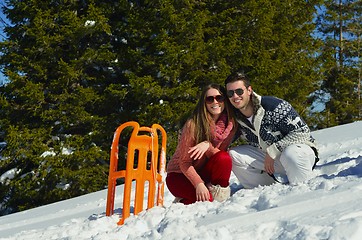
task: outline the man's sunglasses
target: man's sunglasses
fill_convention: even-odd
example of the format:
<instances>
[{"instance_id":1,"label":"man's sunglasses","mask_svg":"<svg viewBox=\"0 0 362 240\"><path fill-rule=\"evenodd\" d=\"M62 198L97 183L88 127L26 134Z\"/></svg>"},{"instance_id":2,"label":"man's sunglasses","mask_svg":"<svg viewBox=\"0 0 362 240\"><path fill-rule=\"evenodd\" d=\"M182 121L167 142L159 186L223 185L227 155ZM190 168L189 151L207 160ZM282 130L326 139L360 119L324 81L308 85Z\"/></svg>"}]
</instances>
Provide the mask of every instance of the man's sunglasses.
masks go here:
<instances>
[{"instance_id":1,"label":"man's sunglasses","mask_svg":"<svg viewBox=\"0 0 362 240\"><path fill-rule=\"evenodd\" d=\"M230 98L234 96L234 92L235 93L239 96L241 96L244 92L245 91L241 88L237 88L239 89L232 90L228 90L227 93L228 98Z\"/></svg>"},{"instance_id":2,"label":"man's sunglasses","mask_svg":"<svg viewBox=\"0 0 362 240\"><path fill-rule=\"evenodd\" d=\"M220 95L215 95L217 96L209 96L205 98L205 102L208 104L210 104L214 102L214 100L215 100L220 103L224 102L225 98L224 100L224 96Z\"/></svg>"}]
</instances>

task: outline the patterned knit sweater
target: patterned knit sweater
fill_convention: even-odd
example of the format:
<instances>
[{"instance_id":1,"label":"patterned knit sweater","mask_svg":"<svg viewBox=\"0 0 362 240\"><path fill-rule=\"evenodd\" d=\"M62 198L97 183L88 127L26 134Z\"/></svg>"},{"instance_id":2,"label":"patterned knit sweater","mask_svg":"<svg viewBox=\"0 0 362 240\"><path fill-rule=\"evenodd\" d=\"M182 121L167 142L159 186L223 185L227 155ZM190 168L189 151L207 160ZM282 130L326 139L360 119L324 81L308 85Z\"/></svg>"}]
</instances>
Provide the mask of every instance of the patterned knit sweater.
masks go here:
<instances>
[{"instance_id":1,"label":"patterned knit sweater","mask_svg":"<svg viewBox=\"0 0 362 240\"><path fill-rule=\"evenodd\" d=\"M257 147L261 149L274 159L280 157L282 151L289 145L297 143L303 143L315 148L313 136L312 138L309 128L290 104L284 100L275 97L267 96L262 97L253 92L252 96L252 100L254 108L254 113L252 121L253 125L250 122L239 110L234 109L237 120L240 126L238 133L242 139L246 140L248 144Z\"/></svg>"},{"instance_id":2,"label":"patterned knit sweater","mask_svg":"<svg viewBox=\"0 0 362 240\"><path fill-rule=\"evenodd\" d=\"M175 172L178 173L182 173L188 178L195 188L200 183L204 182L196 171L200 170L204 166L209 158L213 155L221 150L227 151L226 150L232 141L235 134L236 130L231 121L227 121L223 123L219 121L216 125L211 128L216 132L214 133L209 148L201 159L195 160L191 159L188 152L190 148L196 145L196 141L194 137L193 126L193 120L188 120L184 126L175 152L171 159L167 165L167 173Z\"/></svg>"}]
</instances>

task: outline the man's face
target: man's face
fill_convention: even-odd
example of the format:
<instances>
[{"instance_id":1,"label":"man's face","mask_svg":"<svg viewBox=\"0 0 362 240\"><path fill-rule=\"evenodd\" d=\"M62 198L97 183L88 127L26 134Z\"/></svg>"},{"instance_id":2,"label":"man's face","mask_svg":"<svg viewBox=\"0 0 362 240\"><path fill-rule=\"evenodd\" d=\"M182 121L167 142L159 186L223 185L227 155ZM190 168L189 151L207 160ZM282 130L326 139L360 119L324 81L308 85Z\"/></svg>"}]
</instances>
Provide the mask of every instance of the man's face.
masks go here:
<instances>
[{"instance_id":1,"label":"man's face","mask_svg":"<svg viewBox=\"0 0 362 240\"><path fill-rule=\"evenodd\" d=\"M252 91L250 86L247 88L245 87L244 82L240 80L241 81L237 81L226 84L227 96L234 107L240 110L241 110L245 109L248 104L250 100Z\"/></svg>"}]
</instances>

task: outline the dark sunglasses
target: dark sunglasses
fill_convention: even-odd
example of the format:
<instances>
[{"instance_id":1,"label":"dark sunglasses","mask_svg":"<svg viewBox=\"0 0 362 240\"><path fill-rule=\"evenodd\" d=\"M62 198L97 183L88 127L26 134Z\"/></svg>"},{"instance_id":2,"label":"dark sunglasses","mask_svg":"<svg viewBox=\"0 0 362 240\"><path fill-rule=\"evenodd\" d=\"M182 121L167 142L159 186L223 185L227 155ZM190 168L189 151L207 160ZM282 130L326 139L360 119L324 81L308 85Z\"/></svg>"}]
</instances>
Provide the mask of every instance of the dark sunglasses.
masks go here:
<instances>
[{"instance_id":1,"label":"dark sunglasses","mask_svg":"<svg viewBox=\"0 0 362 240\"><path fill-rule=\"evenodd\" d=\"M228 90L227 93L228 98L234 97L233 96L235 92L238 96L241 96L244 92L245 91L241 88L237 88L239 89L232 90Z\"/></svg>"},{"instance_id":2,"label":"dark sunglasses","mask_svg":"<svg viewBox=\"0 0 362 240\"><path fill-rule=\"evenodd\" d=\"M208 104L209 104L213 103L216 98L216 101L220 103L224 102L224 96L220 95L215 95L217 96L209 96L205 98L205 102Z\"/></svg>"}]
</instances>

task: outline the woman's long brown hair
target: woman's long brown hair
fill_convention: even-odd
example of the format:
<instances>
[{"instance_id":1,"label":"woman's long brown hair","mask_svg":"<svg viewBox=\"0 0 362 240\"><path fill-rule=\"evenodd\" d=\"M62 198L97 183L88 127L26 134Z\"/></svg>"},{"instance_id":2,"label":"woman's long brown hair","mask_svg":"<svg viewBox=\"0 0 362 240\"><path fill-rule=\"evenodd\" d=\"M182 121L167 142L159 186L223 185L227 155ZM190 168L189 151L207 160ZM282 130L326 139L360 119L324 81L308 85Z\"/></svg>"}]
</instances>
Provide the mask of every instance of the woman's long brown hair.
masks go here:
<instances>
[{"instance_id":1,"label":"woman's long brown hair","mask_svg":"<svg viewBox=\"0 0 362 240\"><path fill-rule=\"evenodd\" d=\"M203 141L210 141L211 136L210 129L213 120L211 114L207 111L205 100L207 91L210 89L214 89L218 90L221 95L225 97L224 103L225 107L224 110L227 113L228 121L232 121L235 128L235 124L234 115L231 106L228 100L226 95L226 91L224 87L218 84L213 83L204 87L202 91L198 102L192 114L191 119L193 120L194 136L197 144Z\"/></svg>"}]
</instances>

